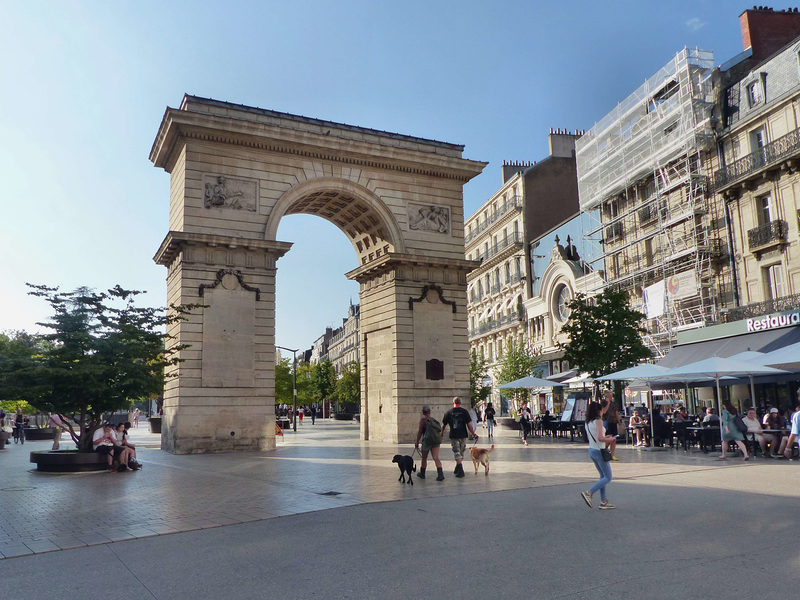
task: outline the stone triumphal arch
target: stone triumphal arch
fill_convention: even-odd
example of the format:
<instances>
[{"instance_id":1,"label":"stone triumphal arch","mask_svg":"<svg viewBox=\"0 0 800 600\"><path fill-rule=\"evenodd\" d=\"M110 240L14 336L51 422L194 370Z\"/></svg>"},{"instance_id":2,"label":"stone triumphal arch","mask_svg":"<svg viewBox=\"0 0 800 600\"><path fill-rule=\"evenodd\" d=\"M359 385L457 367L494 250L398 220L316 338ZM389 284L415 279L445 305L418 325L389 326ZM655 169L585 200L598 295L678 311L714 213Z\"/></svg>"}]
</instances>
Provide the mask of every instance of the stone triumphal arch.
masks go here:
<instances>
[{"instance_id":1,"label":"stone triumphal arch","mask_svg":"<svg viewBox=\"0 0 800 600\"><path fill-rule=\"evenodd\" d=\"M182 344L181 361L165 389L161 447L175 453L269 449L274 447L275 278L277 261L292 245L275 239L281 217L291 214L314 214L336 225L350 239L360 265L346 276L360 283L362 364L362 434L365 439L405 442L414 435L421 404L430 404L441 415L454 395L469 397L466 274L476 263L464 260L462 187L486 165L462 158L462 146L195 97L185 96L179 109L167 108L149 158L171 175L169 230L154 259L167 268L168 303L203 305L171 330L173 344Z\"/></svg>"}]
</instances>

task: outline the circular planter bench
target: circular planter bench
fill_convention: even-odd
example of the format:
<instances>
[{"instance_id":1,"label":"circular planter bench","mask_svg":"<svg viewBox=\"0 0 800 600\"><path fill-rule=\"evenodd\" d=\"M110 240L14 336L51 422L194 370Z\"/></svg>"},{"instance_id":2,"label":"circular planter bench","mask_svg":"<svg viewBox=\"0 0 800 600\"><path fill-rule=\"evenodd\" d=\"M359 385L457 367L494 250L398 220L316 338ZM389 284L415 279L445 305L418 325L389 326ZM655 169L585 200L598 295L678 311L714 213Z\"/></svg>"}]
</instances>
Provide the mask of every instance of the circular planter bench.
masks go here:
<instances>
[{"instance_id":1,"label":"circular planter bench","mask_svg":"<svg viewBox=\"0 0 800 600\"><path fill-rule=\"evenodd\" d=\"M161 421L162 421L161 417L150 417L149 419L150 429L151 433L160 434L162 425Z\"/></svg>"},{"instance_id":2,"label":"circular planter bench","mask_svg":"<svg viewBox=\"0 0 800 600\"><path fill-rule=\"evenodd\" d=\"M56 428L53 427L39 428L24 428L25 439L28 441L33 441L52 440L56 432Z\"/></svg>"},{"instance_id":3,"label":"circular planter bench","mask_svg":"<svg viewBox=\"0 0 800 600\"><path fill-rule=\"evenodd\" d=\"M513 430L520 430L520 424L514 418L510 417L497 417L495 423L501 427L507 428Z\"/></svg>"},{"instance_id":4,"label":"circular planter bench","mask_svg":"<svg viewBox=\"0 0 800 600\"><path fill-rule=\"evenodd\" d=\"M30 453L30 462L37 464L37 471L52 472L75 472L98 471L105 470L108 466L106 457L95 452L79 452L76 450L50 450L48 451L35 451Z\"/></svg>"},{"instance_id":5,"label":"circular planter bench","mask_svg":"<svg viewBox=\"0 0 800 600\"><path fill-rule=\"evenodd\" d=\"M334 416L334 420L352 421L354 417L353 413L336 413Z\"/></svg>"}]
</instances>

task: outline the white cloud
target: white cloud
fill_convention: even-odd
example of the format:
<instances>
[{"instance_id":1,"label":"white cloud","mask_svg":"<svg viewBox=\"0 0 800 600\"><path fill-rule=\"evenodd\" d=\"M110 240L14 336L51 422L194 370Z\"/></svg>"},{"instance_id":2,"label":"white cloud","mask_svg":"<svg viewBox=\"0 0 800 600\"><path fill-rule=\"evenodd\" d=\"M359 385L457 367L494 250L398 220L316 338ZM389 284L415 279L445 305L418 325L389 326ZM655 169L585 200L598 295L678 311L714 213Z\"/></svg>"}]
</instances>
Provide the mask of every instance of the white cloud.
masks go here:
<instances>
[{"instance_id":1,"label":"white cloud","mask_svg":"<svg viewBox=\"0 0 800 600\"><path fill-rule=\"evenodd\" d=\"M704 22L699 18L695 17L686 21L686 25L689 30L693 32L698 30L705 26L705 22Z\"/></svg>"}]
</instances>

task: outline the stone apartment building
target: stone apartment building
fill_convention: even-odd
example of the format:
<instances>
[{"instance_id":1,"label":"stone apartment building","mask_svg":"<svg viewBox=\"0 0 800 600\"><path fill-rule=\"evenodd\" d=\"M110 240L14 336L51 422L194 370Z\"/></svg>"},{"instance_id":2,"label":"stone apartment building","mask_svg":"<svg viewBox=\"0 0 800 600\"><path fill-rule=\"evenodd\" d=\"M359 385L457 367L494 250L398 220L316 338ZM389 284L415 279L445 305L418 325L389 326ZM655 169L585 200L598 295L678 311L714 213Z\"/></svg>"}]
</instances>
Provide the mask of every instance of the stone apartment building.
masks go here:
<instances>
[{"instance_id":1,"label":"stone apartment building","mask_svg":"<svg viewBox=\"0 0 800 600\"><path fill-rule=\"evenodd\" d=\"M465 223L465 257L470 260L480 261L481 265L468 274L468 312L470 348L489 362L490 377L494 379L494 368L510 339L524 337L530 345L525 302L531 295L531 264L526 252L531 242L573 214L577 207L577 186L574 152L575 140L579 134L558 130L549 134L550 155L540 162L519 162L505 163L502 168L502 185Z\"/></svg>"},{"instance_id":2,"label":"stone apartment building","mask_svg":"<svg viewBox=\"0 0 800 600\"><path fill-rule=\"evenodd\" d=\"M343 319L342 327L335 329L328 345L328 358L334 367L337 377L341 375L345 367L352 362L360 363L360 305L350 303L347 317Z\"/></svg>"},{"instance_id":3,"label":"stone apartment building","mask_svg":"<svg viewBox=\"0 0 800 600\"><path fill-rule=\"evenodd\" d=\"M716 152L712 157L715 193L724 207L732 242L733 254L731 261L735 295L733 305L723 316L726 323L798 307L800 300L800 178L797 172L800 159L800 12L755 8L740 14L744 52L721 67L717 75L719 129Z\"/></svg>"}]
</instances>

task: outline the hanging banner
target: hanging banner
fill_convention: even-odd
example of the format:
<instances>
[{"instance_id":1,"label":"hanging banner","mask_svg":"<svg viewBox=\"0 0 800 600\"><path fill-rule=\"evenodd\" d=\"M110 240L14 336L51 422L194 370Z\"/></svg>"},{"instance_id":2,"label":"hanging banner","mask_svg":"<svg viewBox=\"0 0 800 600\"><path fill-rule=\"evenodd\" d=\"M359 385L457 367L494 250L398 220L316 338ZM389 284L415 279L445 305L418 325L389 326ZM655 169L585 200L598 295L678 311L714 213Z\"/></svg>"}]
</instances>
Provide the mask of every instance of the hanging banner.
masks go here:
<instances>
[{"instance_id":1,"label":"hanging banner","mask_svg":"<svg viewBox=\"0 0 800 600\"><path fill-rule=\"evenodd\" d=\"M669 278L667 282L667 287L670 300L674 301L693 296L698 293L696 270L692 269L675 275Z\"/></svg>"},{"instance_id":2,"label":"hanging banner","mask_svg":"<svg viewBox=\"0 0 800 600\"><path fill-rule=\"evenodd\" d=\"M665 311L665 282L662 280L643 289L643 307L647 319L655 318L663 315Z\"/></svg>"}]
</instances>

